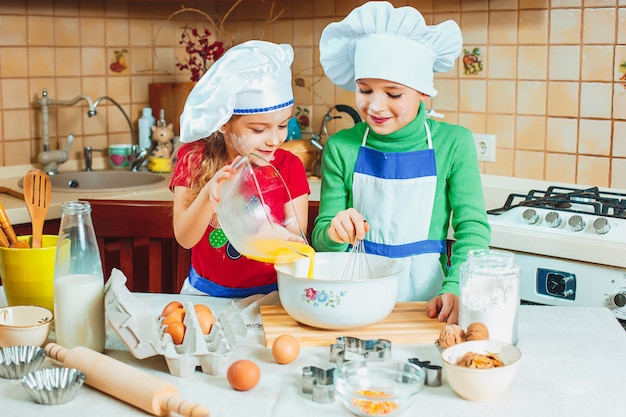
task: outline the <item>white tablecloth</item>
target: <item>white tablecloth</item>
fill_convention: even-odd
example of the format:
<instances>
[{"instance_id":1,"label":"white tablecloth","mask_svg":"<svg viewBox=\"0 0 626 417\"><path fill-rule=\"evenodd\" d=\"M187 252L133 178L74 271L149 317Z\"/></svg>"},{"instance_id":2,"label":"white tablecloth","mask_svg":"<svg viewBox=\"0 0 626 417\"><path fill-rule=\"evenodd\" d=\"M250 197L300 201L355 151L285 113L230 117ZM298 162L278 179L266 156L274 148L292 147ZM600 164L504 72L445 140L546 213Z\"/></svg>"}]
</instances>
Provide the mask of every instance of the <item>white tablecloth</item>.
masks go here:
<instances>
[{"instance_id":1,"label":"white tablecloth","mask_svg":"<svg viewBox=\"0 0 626 417\"><path fill-rule=\"evenodd\" d=\"M623 408L623 398L626 391L626 333L608 310L601 308L577 308L522 306L519 321L520 346L523 356L517 376L509 390L497 400L482 403L465 401L455 394L444 380L441 387L424 387L408 416L464 416L499 417L504 415L525 417L556 416L591 416L612 415ZM202 404L216 417L244 416L291 417L351 416L338 399L333 403L319 404L300 392L302 367L313 365L327 370L334 365L329 362L329 349L324 347L303 348L297 360L287 365L277 365L265 343L258 309L259 303L276 302L276 297L269 296L258 300L250 299L237 301L248 327L248 333L240 346L232 355L231 360L251 359L260 366L262 375L259 384L251 391L241 392L232 389L223 375L211 375L199 372L184 378L170 375L164 358L160 356L139 360L133 357L113 331L108 329L106 354L175 384L183 398ZM85 385L74 400L63 405L46 406L34 403L22 387L19 380L0 379L0 416L119 417L149 415ZM175 300L206 303L218 314L231 300L202 297L156 294L133 294L138 298L147 301L157 315L168 301ZM392 357L397 359L418 358L440 364L439 353L434 345L397 345L392 345ZM4 296L0 292L0 305L7 305Z\"/></svg>"}]
</instances>

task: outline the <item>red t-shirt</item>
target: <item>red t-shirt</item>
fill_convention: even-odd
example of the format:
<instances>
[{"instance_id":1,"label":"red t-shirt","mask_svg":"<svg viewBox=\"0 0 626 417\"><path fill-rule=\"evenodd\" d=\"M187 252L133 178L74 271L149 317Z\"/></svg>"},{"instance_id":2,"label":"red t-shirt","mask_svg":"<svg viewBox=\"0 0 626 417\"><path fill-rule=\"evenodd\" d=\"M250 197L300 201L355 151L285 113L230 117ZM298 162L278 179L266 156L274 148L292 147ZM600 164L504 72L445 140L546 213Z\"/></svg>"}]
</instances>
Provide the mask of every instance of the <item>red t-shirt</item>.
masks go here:
<instances>
[{"instance_id":1,"label":"red t-shirt","mask_svg":"<svg viewBox=\"0 0 626 417\"><path fill-rule=\"evenodd\" d=\"M221 228L210 225L205 232L202 238L192 249L192 266L200 276L224 287L237 288L247 288L267 285L276 283L276 275L273 264L263 263L249 259L241 255L230 243ZM300 159L290 152L282 149L277 149L271 162L284 179L292 198L295 198L310 192L305 169ZM177 186L186 186L185 182L189 172L186 164L176 164L173 173L170 188ZM284 205L289 200L284 194L282 200L268 202L271 211L278 220L282 219L284 212ZM182 146L178 153L178 160L184 160L183 156L189 151L190 146Z\"/></svg>"}]
</instances>

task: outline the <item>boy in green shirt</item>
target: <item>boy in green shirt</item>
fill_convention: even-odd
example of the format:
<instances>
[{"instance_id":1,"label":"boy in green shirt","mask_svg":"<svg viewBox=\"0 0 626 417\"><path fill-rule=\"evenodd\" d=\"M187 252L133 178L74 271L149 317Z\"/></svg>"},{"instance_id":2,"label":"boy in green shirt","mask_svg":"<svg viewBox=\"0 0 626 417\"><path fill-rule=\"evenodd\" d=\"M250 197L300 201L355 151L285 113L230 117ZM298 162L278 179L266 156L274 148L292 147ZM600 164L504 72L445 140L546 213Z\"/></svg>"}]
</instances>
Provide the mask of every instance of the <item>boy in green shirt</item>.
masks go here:
<instances>
[{"instance_id":1,"label":"boy in green shirt","mask_svg":"<svg viewBox=\"0 0 626 417\"><path fill-rule=\"evenodd\" d=\"M462 38L458 25L450 20L435 26L427 26L421 14L411 7L394 8L389 2L375 1L354 9L343 21L330 24L324 29L320 42L320 60L329 79L344 89L356 92L356 106L364 122L333 135L326 144L323 155L320 209L312 236L313 246L319 251L345 251L355 238L364 239L366 252L394 258L405 266L399 280L398 301L428 301L427 314L452 324L458 321L459 267L470 250L488 248L490 241L490 230L485 209L477 158L472 133L463 127L428 119L423 102L438 94L433 85L434 71L442 72L451 69L462 48ZM447 267L446 239L450 225L455 232L451 268Z\"/></svg>"}]
</instances>

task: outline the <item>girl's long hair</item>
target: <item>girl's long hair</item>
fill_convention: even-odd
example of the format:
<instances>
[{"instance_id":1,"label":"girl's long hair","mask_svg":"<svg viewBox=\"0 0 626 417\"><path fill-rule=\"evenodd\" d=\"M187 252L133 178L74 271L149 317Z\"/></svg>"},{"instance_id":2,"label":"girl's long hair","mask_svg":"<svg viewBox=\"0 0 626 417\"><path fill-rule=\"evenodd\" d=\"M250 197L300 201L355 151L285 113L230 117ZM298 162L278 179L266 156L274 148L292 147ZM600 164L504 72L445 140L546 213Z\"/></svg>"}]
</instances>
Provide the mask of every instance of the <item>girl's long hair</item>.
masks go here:
<instances>
[{"instance_id":1,"label":"girl's long hair","mask_svg":"<svg viewBox=\"0 0 626 417\"><path fill-rule=\"evenodd\" d=\"M180 159L175 163L180 164L186 164L186 171L189 175L185 180L185 186L191 189L190 197L190 202L194 200L202 189L221 167L228 163L226 159L226 149L224 137L221 132L216 131L207 138L182 145L184 147L188 147L189 151Z\"/></svg>"}]
</instances>

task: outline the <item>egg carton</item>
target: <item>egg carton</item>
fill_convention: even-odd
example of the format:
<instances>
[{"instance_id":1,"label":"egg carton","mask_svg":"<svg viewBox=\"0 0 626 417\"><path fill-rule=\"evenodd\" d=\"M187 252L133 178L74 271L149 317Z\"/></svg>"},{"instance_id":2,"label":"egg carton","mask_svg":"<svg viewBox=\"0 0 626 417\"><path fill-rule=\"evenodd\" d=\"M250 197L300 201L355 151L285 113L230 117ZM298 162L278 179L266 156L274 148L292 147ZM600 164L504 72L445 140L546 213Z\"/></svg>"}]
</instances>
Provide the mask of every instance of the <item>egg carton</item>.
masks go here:
<instances>
[{"instance_id":1,"label":"egg carton","mask_svg":"<svg viewBox=\"0 0 626 417\"><path fill-rule=\"evenodd\" d=\"M184 377L192 375L199 366L205 374L224 375L230 363L229 357L238 345L240 339L246 336L247 329L237 307L232 303L218 314L213 313L215 321L208 335L203 334L193 304L189 302L183 304L186 311L183 323L186 327L185 336L181 345L175 345L170 334L166 333L163 318L156 315L148 304L143 300L136 298L126 287L126 276L115 268L105 286L105 318L135 358L142 359L158 355L164 355L170 373L175 376Z\"/></svg>"}]
</instances>

